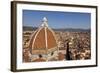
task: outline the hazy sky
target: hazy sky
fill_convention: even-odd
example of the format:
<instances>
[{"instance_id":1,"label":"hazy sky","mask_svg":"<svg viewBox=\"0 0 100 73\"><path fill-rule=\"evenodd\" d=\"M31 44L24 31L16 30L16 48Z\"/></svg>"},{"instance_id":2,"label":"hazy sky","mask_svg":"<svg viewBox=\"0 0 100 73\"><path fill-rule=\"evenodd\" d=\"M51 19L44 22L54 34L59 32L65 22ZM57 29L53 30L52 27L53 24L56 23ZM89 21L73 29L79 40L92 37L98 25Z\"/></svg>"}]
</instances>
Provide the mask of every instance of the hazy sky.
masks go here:
<instances>
[{"instance_id":1,"label":"hazy sky","mask_svg":"<svg viewBox=\"0 0 100 73\"><path fill-rule=\"evenodd\" d=\"M90 28L91 22L91 14L89 13L80 13L76 12L78 13L74 12L63 12L49 11L42 11L28 10L23 10L23 25L26 26L30 26L37 27L41 25L43 17L47 17L48 21L48 23L49 27L54 28L79 28L86 29Z\"/></svg>"}]
</instances>

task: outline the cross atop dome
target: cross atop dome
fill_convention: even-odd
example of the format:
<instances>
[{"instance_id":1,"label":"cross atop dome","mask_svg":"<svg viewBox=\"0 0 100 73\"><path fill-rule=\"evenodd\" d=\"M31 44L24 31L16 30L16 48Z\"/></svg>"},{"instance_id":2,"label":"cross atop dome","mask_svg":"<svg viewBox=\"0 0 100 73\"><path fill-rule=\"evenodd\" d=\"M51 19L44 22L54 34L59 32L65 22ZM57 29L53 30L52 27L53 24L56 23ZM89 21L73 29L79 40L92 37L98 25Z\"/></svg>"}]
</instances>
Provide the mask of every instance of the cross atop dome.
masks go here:
<instances>
[{"instance_id":1,"label":"cross atop dome","mask_svg":"<svg viewBox=\"0 0 100 73\"><path fill-rule=\"evenodd\" d=\"M48 21L46 17L44 17L42 21L42 25L40 26L47 27L48 27L48 22L47 24Z\"/></svg>"}]
</instances>

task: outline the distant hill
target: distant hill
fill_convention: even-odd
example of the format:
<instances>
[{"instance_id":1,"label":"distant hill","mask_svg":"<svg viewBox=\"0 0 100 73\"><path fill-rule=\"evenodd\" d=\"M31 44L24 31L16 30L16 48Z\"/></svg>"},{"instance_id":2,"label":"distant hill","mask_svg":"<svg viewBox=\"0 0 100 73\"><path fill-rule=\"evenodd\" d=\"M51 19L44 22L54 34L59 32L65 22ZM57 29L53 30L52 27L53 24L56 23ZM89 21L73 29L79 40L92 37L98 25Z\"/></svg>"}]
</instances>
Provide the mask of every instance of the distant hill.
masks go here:
<instances>
[{"instance_id":1,"label":"distant hill","mask_svg":"<svg viewBox=\"0 0 100 73\"><path fill-rule=\"evenodd\" d=\"M52 30L57 31L63 31L76 32L90 32L90 29L81 29L69 28L63 28L55 29L55 28ZM37 29L38 27L25 26L23 26L23 31L32 31Z\"/></svg>"},{"instance_id":2,"label":"distant hill","mask_svg":"<svg viewBox=\"0 0 100 73\"><path fill-rule=\"evenodd\" d=\"M54 29L52 30L59 31L63 31L76 32L90 32L92 30L88 29L82 29L70 28L65 28L63 29Z\"/></svg>"},{"instance_id":3,"label":"distant hill","mask_svg":"<svg viewBox=\"0 0 100 73\"><path fill-rule=\"evenodd\" d=\"M28 26L23 26L23 31L28 31L26 30L31 31L35 30L39 27L34 27Z\"/></svg>"}]
</instances>

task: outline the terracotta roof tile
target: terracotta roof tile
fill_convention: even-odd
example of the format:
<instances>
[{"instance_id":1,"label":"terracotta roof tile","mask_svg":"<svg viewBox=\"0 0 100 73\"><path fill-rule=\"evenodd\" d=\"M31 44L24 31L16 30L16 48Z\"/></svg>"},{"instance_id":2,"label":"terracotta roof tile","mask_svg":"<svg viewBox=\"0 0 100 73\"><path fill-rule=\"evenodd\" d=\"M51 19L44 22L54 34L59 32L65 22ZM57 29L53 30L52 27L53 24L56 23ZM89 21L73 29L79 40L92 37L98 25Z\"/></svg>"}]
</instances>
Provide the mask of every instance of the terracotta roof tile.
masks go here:
<instances>
[{"instance_id":1,"label":"terracotta roof tile","mask_svg":"<svg viewBox=\"0 0 100 73\"><path fill-rule=\"evenodd\" d=\"M51 48L57 47L57 45L55 37L53 30L49 28L46 21L44 21L44 25L38 29L36 31L30 40L30 44L29 48L30 48L33 54L36 53L41 53L41 52L45 53L49 50L47 49L53 49ZM46 51L41 51L44 50Z\"/></svg>"}]
</instances>

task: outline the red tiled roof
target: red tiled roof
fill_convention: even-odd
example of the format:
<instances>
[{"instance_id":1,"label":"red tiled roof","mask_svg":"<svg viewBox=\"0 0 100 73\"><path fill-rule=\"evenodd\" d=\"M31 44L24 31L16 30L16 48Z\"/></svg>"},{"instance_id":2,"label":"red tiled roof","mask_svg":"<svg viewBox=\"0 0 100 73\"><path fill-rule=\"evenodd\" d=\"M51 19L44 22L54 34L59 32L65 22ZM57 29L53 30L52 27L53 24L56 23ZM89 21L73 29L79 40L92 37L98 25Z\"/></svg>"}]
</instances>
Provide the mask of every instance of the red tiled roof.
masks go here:
<instances>
[{"instance_id":1,"label":"red tiled roof","mask_svg":"<svg viewBox=\"0 0 100 73\"><path fill-rule=\"evenodd\" d=\"M35 39L34 37L35 40L33 44L31 45L33 45L32 48L37 49L45 49L46 47L45 43L46 45L45 37L45 29L42 28L40 31L40 33L39 31L37 35Z\"/></svg>"},{"instance_id":2,"label":"red tiled roof","mask_svg":"<svg viewBox=\"0 0 100 73\"><path fill-rule=\"evenodd\" d=\"M59 60L64 60L65 59L65 55L61 53L60 52L58 58L59 56Z\"/></svg>"},{"instance_id":3,"label":"red tiled roof","mask_svg":"<svg viewBox=\"0 0 100 73\"><path fill-rule=\"evenodd\" d=\"M57 45L56 40L54 34L54 32L50 29L47 27L41 27L41 28L37 30L31 38L30 43L30 50L31 48L33 53L34 51L32 50L44 50L56 47ZM39 51L38 52L39 54ZM45 52L46 52L46 51L45 50Z\"/></svg>"},{"instance_id":4,"label":"red tiled roof","mask_svg":"<svg viewBox=\"0 0 100 73\"><path fill-rule=\"evenodd\" d=\"M49 49L53 47L57 46L56 40L53 34L53 32L51 32L47 27L47 39L48 49Z\"/></svg>"},{"instance_id":5,"label":"red tiled roof","mask_svg":"<svg viewBox=\"0 0 100 73\"><path fill-rule=\"evenodd\" d=\"M38 58L38 59L33 60L33 62L41 62L46 61L46 60L42 58Z\"/></svg>"}]
</instances>

